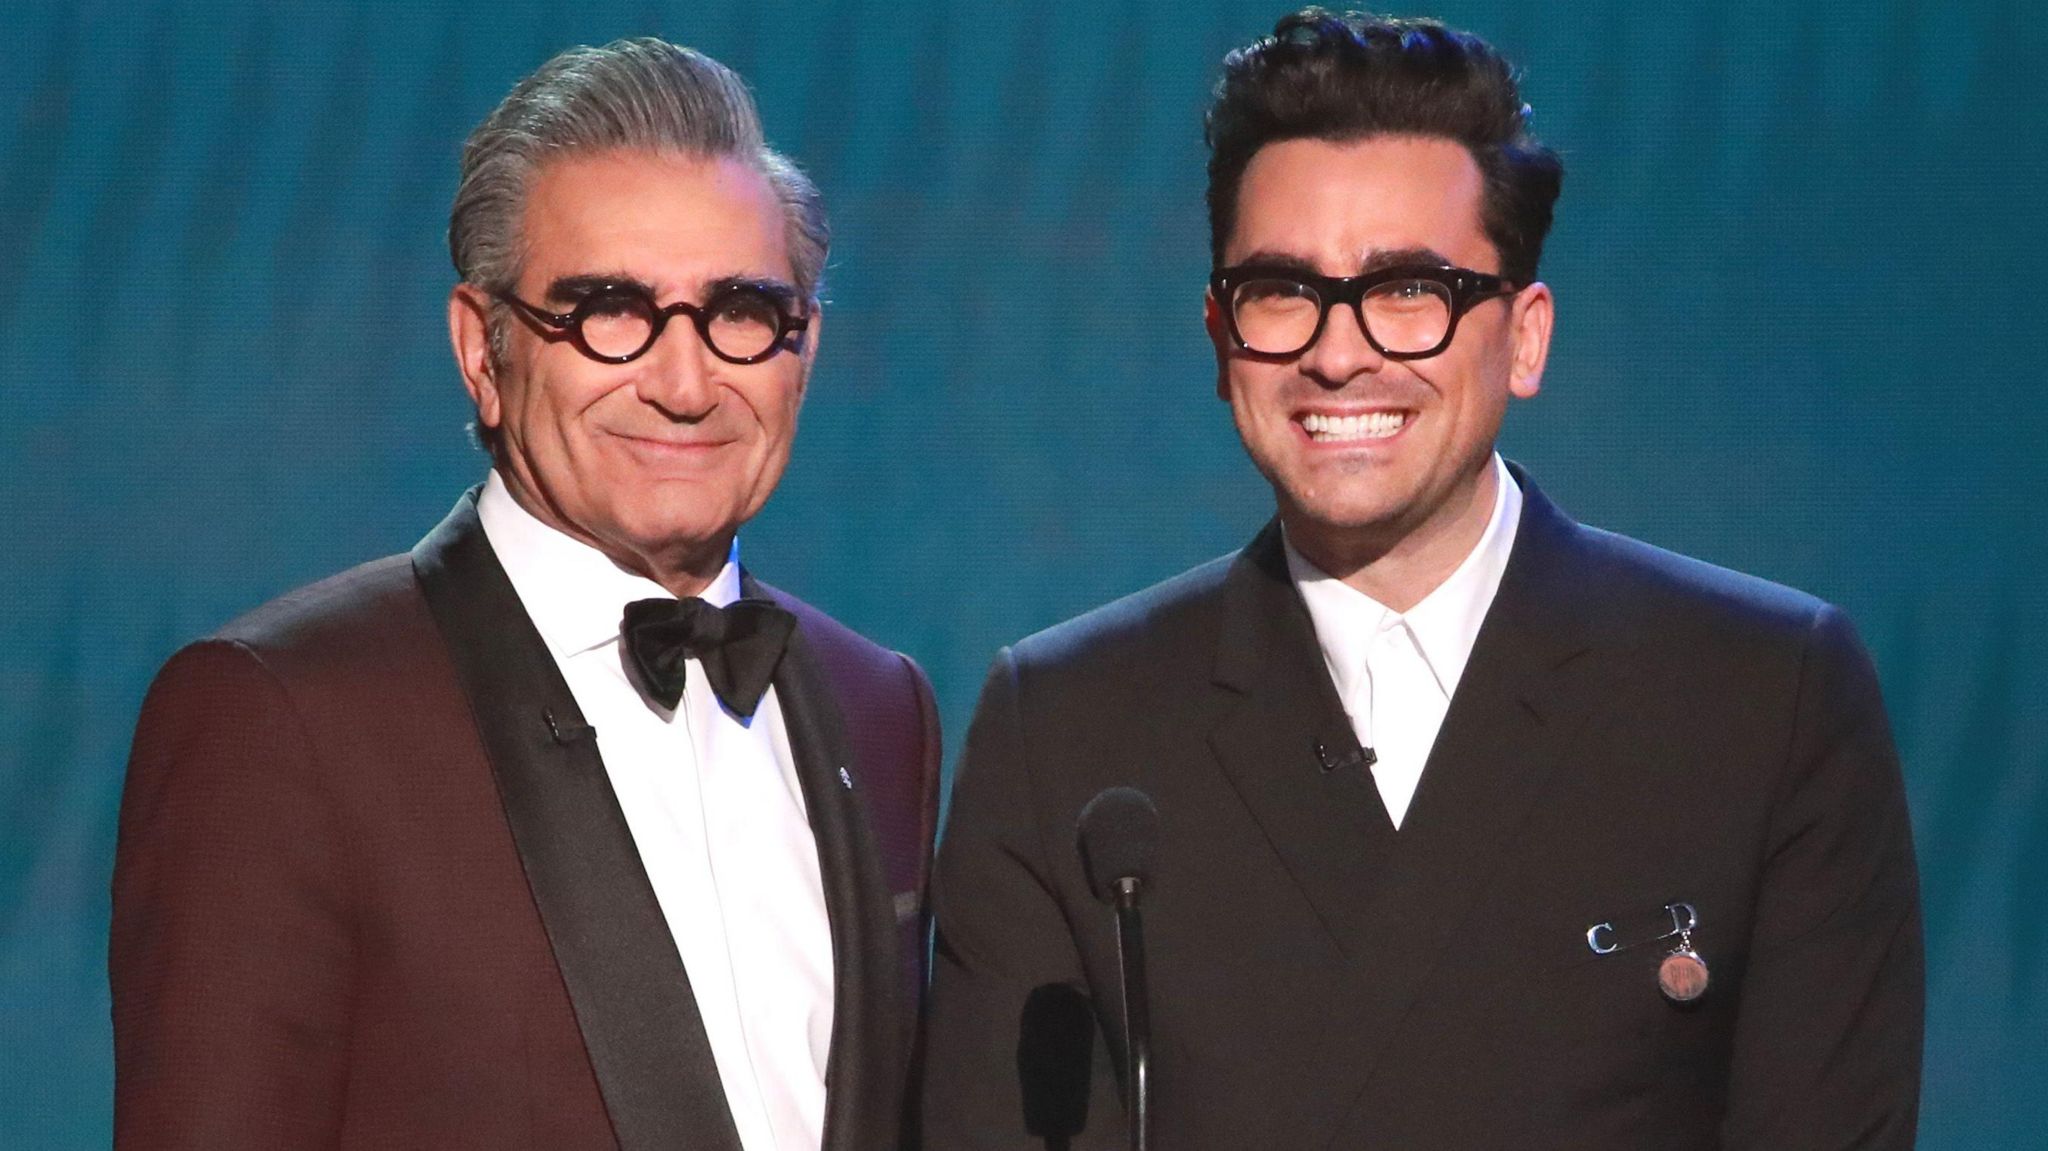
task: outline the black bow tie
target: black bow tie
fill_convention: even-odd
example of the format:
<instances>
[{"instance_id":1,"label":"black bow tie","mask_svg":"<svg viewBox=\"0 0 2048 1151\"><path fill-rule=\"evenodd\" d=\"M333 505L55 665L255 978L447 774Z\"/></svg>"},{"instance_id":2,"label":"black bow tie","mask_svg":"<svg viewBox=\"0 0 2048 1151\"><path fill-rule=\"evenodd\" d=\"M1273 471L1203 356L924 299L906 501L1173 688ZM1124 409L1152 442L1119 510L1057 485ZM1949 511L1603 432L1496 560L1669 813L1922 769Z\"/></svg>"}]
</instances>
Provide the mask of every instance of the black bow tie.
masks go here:
<instances>
[{"instance_id":1,"label":"black bow tie","mask_svg":"<svg viewBox=\"0 0 2048 1151\"><path fill-rule=\"evenodd\" d=\"M767 599L741 599L722 609L695 597L684 599L645 599L627 604L620 630L626 650L648 696L672 712L679 703L685 687L688 659L698 658L716 695L730 712L751 719L769 685L797 623L794 615Z\"/></svg>"}]
</instances>

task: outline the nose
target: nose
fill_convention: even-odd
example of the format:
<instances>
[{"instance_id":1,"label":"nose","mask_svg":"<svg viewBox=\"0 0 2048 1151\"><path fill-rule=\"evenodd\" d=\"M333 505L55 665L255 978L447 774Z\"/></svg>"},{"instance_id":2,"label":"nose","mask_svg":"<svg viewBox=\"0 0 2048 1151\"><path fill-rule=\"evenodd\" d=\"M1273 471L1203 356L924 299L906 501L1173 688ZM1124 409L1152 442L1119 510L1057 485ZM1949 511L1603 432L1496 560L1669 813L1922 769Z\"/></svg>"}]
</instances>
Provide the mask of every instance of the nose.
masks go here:
<instances>
[{"instance_id":1,"label":"nose","mask_svg":"<svg viewBox=\"0 0 2048 1151\"><path fill-rule=\"evenodd\" d=\"M1298 363L1301 371L1328 388L1340 388L1358 376L1377 372L1385 366L1385 358L1366 337L1358 310L1350 305L1340 303L1332 306L1317 341L1299 357Z\"/></svg>"},{"instance_id":2,"label":"nose","mask_svg":"<svg viewBox=\"0 0 2048 1151\"><path fill-rule=\"evenodd\" d=\"M640 369L634 382L639 399L663 411L672 421L695 422L704 418L717 406L719 393L713 377L720 362L687 317L678 316L664 328L654 346L635 363Z\"/></svg>"}]
</instances>

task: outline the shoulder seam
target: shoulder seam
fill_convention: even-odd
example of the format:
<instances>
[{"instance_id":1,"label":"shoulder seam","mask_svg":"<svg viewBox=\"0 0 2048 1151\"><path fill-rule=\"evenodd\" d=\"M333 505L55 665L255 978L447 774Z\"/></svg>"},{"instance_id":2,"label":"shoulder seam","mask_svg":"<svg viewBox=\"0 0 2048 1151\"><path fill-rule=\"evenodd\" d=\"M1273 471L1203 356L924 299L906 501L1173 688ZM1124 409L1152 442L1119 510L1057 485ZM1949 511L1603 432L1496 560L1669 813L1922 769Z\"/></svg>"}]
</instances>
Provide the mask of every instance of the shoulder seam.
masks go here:
<instances>
[{"instance_id":1,"label":"shoulder seam","mask_svg":"<svg viewBox=\"0 0 2048 1151\"><path fill-rule=\"evenodd\" d=\"M1796 760L1810 691L1819 632L1833 608L1824 602L1809 616L1800 634L1798 663L1783 750L1780 757L1779 777L1772 801L1772 813L1781 810L1797 785L1798 764Z\"/></svg>"},{"instance_id":2,"label":"shoulder seam","mask_svg":"<svg viewBox=\"0 0 2048 1151\"><path fill-rule=\"evenodd\" d=\"M227 637L210 637L191 644L187 650L215 646L243 653L274 687L287 712L313 771L316 789L327 797L334 812L338 831L344 845L348 915L352 948L359 949L358 931L361 885L357 871L357 862L360 856L353 832L345 818L330 778L332 767L307 728L301 708L291 687L264 656L259 648L243 639ZM351 1017L350 1035L354 1034Z\"/></svg>"}]
</instances>

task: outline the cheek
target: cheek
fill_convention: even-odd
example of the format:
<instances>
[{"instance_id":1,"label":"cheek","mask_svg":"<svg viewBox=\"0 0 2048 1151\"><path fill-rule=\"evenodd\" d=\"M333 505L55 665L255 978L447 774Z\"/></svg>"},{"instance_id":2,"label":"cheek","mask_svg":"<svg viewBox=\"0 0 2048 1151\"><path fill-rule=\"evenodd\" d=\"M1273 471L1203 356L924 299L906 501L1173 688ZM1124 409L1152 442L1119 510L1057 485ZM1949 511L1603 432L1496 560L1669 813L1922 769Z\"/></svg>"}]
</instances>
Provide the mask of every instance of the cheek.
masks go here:
<instances>
[{"instance_id":1,"label":"cheek","mask_svg":"<svg viewBox=\"0 0 2048 1151\"><path fill-rule=\"evenodd\" d=\"M1485 322L1474 324L1468 315L1466 323L1471 330L1461 327L1457 343L1442 369L1447 388L1457 388L1459 406L1473 410L1484 410L1505 406L1513 359L1513 344L1506 326L1500 319L1488 315Z\"/></svg>"},{"instance_id":2,"label":"cheek","mask_svg":"<svg viewBox=\"0 0 2048 1151\"><path fill-rule=\"evenodd\" d=\"M530 428L529 435L536 439L573 439L577 420L595 403L602 401L605 395L616 387L616 383L590 378L573 371L539 372L525 378L518 406Z\"/></svg>"},{"instance_id":3,"label":"cheek","mask_svg":"<svg viewBox=\"0 0 2048 1151\"><path fill-rule=\"evenodd\" d=\"M1285 413L1280 397L1280 385L1273 366L1238 359L1230 362L1225 369L1226 396L1240 425L1264 423L1282 418Z\"/></svg>"},{"instance_id":4,"label":"cheek","mask_svg":"<svg viewBox=\"0 0 2048 1151\"><path fill-rule=\"evenodd\" d=\"M782 391L781 400L777 407L778 430L786 436L792 433L798 421L804 397L804 389L800 383L789 386Z\"/></svg>"},{"instance_id":5,"label":"cheek","mask_svg":"<svg viewBox=\"0 0 2048 1151\"><path fill-rule=\"evenodd\" d=\"M804 378L798 375L793 378L781 377L761 381L760 385L743 393L769 447L774 450L787 450L795 431L804 395Z\"/></svg>"},{"instance_id":6,"label":"cheek","mask_svg":"<svg viewBox=\"0 0 2048 1151\"><path fill-rule=\"evenodd\" d=\"M1504 406L1506 394L1506 363L1490 343L1469 351L1462 349L1425 363L1418 362L1412 369L1417 377L1437 393L1442 406L1448 413L1463 421Z\"/></svg>"},{"instance_id":7,"label":"cheek","mask_svg":"<svg viewBox=\"0 0 2048 1151\"><path fill-rule=\"evenodd\" d=\"M1229 405L1232 421L1241 438L1251 442L1256 436L1260 418L1255 384L1240 371L1228 368L1219 384L1221 396Z\"/></svg>"}]
</instances>

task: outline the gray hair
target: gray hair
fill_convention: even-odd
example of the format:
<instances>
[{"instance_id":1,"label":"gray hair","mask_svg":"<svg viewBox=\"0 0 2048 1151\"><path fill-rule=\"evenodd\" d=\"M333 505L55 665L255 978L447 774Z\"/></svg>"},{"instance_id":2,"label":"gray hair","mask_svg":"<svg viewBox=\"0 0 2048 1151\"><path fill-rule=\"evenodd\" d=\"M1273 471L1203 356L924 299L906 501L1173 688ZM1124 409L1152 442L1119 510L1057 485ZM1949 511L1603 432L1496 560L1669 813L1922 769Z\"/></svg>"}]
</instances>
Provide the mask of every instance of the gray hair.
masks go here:
<instances>
[{"instance_id":1,"label":"gray hair","mask_svg":"<svg viewBox=\"0 0 2048 1151\"><path fill-rule=\"evenodd\" d=\"M462 153L460 180L450 214L449 245L460 278L491 291L509 290L517 279L522 255L518 244L520 217L533 174L549 159L580 152L639 150L742 160L765 175L785 210L787 241L797 288L808 299L818 295L829 245L829 228L819 190L796 165L767 145L753 98L738 74L702 53L652 37L564 50L519 83L470 135Z\"/></svg>"},{"instance_id":2,"label":"gray hair","mask_svg":"<svg viewBox=\"0 0 2048 1151\"><path fill-rule=\"evenodd\" d=\"M518 84L467 138L462 154L459 185L451 208L448 243L459 278L490 292L510 291L518 281L524 256L521 240L522 217L533 176L549 160L577 153L632 150L740 160L763 173L784 209L786 240L797 292L814 303L820 296L830 237L823 201L814 183L791 161L767 145L753 98L737 73L702 53L652 37L618 40L601 47L575 47L559 53ZM490 346L494 359L501 363L506 349L499 305L492 301ZM479 424L476 433L488 450L496 436Z\"/></svg>"}]
</instances>

